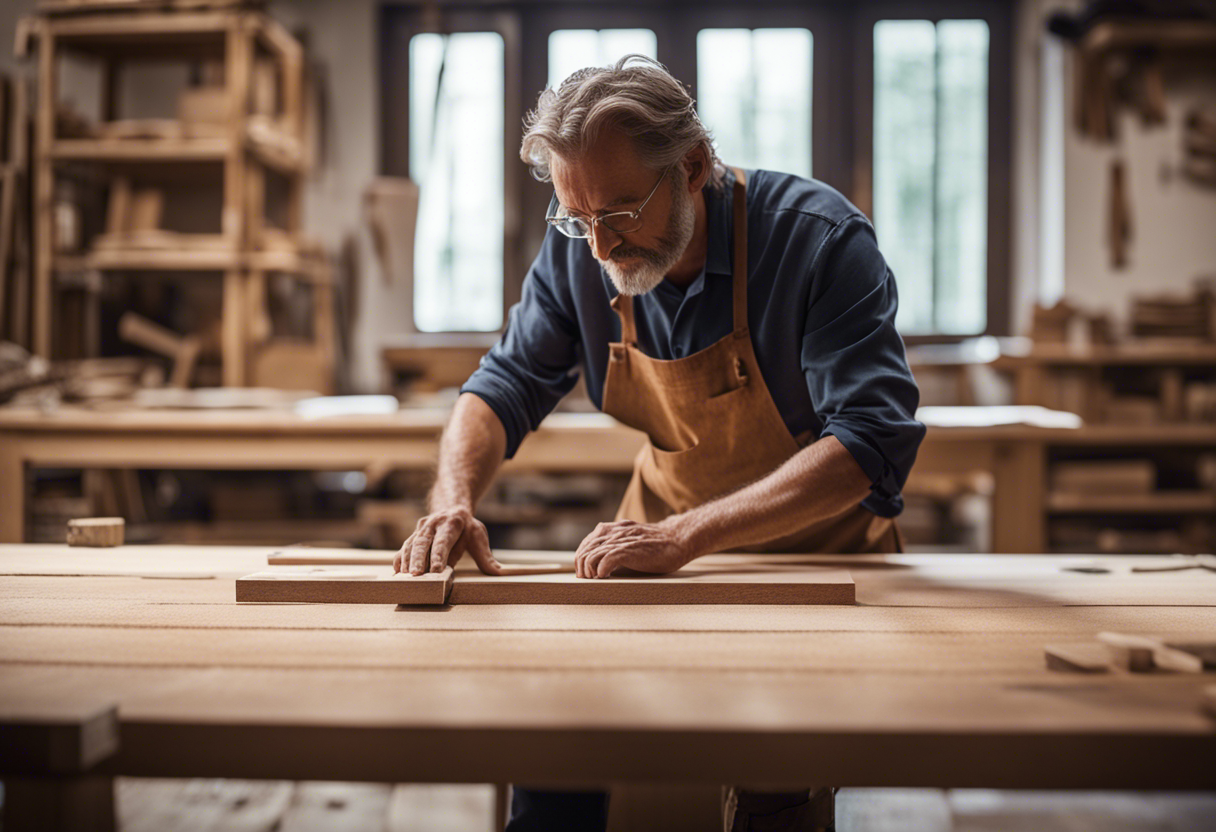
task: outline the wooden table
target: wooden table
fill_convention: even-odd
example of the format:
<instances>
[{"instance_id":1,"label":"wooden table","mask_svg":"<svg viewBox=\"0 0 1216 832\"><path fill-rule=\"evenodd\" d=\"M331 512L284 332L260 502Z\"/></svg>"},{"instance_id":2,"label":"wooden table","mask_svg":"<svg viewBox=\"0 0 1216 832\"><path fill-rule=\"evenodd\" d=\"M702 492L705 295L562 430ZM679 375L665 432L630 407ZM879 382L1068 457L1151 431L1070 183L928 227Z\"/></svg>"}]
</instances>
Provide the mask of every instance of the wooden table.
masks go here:
<instances>
[{"instance_id":1,"label":"wooden table","mask_svg":"<svg viewBox=\"0 0 1216 832\"><path fill-rule=\"evenodd\" d=\"M24 541L29 469L36 467L165 469L363 470L375 465L428 470L436 462L439 438L449 413L446 409L404 409L392 414L304 419L291 410L138 410L92 411L67 407L45 415L36 411L0 408L0 543ZM643 441L642 435L601 414L554 414L530 437L503 470L584 471L628 471Z\"/></svg>"},{"instance_id":2,"label":"wooden table","mask_svg":"<svg viewBox=\"0 0 1216 832\"><path fill-rule=\"evenodd\" d=\"M49 414L0 407L0 542L21 542L25 539L28 471L34 467L360 470L374 465L429 469L436 459L439 437L449 412L444 409L406 409L389 415L304 419L289 410L162 410L94 411L65 408ZM941 473L992 472L994 481L991 540L994 552L1033 553L1046 551L1047 461L1053 447L1169 446L1216 446L1216 425L1173 425L1167 432L1152 426L1098 425L1072 429L1013 424L991 424L962 427L937 424L926 417L929 428L911 477ZM503 469L581 472L628 472L644 437L602 414L567 413L550 415Z\"/></svg>"},{"instance_id":3,"label":"wooden table","mask_svg":"<svg viewBox=\"0 0 1216 832\"><path fill-rule=\"evenodd\" d=\"M1044 644L1090 640L1099 630L1176 635L1216 632L1216 573L1130 574L1127 559L1105 559L1118 571L1103 576L1060 571L1065 558L1001 556L862 556L848 560L857 583L857 606L465 606L429 610L359 605L235 604L233 579L262 566L271 548L147 547L89 550L43 545L2 545L0 560L0 715L58 713L118 705L120 749L92 770L95 775L264 778L393 782L512 782L570 786L615 783L760 783L798 785L1100 789L1216 789L1216 722L1200 710L1201 688L1216 677L1174 674L1073 675L1044 669Z\"/></svg>"}]
</instances>

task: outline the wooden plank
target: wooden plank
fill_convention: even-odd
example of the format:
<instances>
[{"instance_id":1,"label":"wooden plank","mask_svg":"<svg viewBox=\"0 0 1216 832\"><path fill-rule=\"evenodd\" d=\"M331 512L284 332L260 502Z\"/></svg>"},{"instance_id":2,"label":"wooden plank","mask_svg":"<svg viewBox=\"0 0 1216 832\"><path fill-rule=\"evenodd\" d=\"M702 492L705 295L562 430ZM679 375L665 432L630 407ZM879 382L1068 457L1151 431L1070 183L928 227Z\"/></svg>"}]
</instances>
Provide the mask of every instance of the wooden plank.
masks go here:
<instances>
[{"instance_id":1,"label":"wooden plank","mask_svg":"<svg viewBox=\"0 0 1216 832\"><path fill-rule=\"evenodd\" d=\"M471 574L455 582L450 600L452 604L621 604L629 605L676 604L855 604L855 589L852 577L845 569L811 568L772 572L684 569L670 575L584 579L565 575L494 576Z\"/></svg>"},{"instance_id":2,"label":"wooden plank","mask_svg":"<svg viewBox=\"0 0 1216 832\"><path fill-rule=\"evenodd\" d=\"M668 575L582 579L567 573L518 574L497 577L471 572L452 583L452 566L443 571L452 589L441 598L435 594L415 595L414 582L434 580L432 572L412 579L406 574L391 575L382 570L355 571L302 566L295 572L260 572L237 581L237 601L307 601L337 603L378 603L423 604L433 603L478 604L851 604L856 601L853 578L845 569L772 567L742 571L687 569ZM532 573L537 570L524 567L520 571Z\"/></svg>"},{"instance_id":3,"label":"wooden plank","mask_svg":"<svg viewBox=\"0 0 1216 832\"><path fill-rule=\"evenodd\" d=\"M440 573L426 573L417 577L406 574L386 574L382 571L359 571L310 567L278 567L274 569L249 575L236 581L236 601L241 602L367 603L372 604L439 605L446 604L453 583L453 571L450 566Z\"/></svg>"}]
</instances>

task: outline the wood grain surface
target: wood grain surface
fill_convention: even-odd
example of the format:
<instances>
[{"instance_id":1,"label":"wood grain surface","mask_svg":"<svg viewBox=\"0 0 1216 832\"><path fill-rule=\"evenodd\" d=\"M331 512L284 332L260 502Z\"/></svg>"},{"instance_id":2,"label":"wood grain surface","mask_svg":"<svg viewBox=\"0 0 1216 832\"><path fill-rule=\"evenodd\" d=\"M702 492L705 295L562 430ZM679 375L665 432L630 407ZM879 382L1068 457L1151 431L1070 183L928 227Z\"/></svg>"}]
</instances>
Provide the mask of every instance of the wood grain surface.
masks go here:
<instances>
[{"instance_id":1,"label":"wood grain surface","mask_svg":"<svg viewBox=\"0 0 1216 832\"><path fill-rule=\"evenodd\" d=\"M722 556L706 564L850 568L857 586L858 605L546 605L236 604L236 578L264 569L271 548L133 547L93 551L33 545L0 548L0 714L84 697L118 705L123 747L105 770L134 776L235 777L393 782L524 782L581 787L608 783L767 783L788 785L1216 789L1216 719L1201 707L1212 673L1059 673L1045 667L1045 646L1093 641L1099 631L1145 634L1169 644L1198 641L1216 631L1216 573L1133 574L1127 568L1148 559L1097 558L1110 574L1064 573L1068 558L894 556L879 558Z\"/></svg>"}]
</instances>

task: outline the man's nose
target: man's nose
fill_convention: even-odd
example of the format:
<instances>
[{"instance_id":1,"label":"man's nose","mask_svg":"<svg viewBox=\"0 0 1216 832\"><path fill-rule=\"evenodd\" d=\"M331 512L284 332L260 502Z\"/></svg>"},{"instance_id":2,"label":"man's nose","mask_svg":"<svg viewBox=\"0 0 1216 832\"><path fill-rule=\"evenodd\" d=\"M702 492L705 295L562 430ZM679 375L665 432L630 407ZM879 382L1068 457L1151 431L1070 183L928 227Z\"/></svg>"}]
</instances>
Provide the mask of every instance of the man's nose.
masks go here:
<instances>
[{"instance_id":1,"label":"man's nose","mask_svg":"<svg viewBox=\"0 0 1216 832\"><path fill-rule=\"evenodd\" d=\"M607 260L612 250L620 244L621 237L607 228L601 223L594 223L588 241L596 258L602 261Z\"/></svg>"}]
</instances>

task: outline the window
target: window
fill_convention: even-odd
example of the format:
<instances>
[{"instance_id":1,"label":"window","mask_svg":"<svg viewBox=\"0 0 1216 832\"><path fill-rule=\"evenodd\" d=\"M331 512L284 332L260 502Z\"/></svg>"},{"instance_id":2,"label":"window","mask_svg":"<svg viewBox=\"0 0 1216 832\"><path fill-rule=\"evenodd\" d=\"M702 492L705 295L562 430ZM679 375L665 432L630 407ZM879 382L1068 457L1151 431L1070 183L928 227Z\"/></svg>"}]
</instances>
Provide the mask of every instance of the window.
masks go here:
<instances>
[{"instance_id":1,"label":"window","mask_svg":"<svg viewBox=\"0 0 1216 832\"><path fill-rule=\"evenodd\" d=\"M802 28L775 29L701 29L697 36L697 66L698 112L714 135L719 155L727 165L776 170L809 177L811 173L812 32Z\"/></svg>"},{"instance_id":2,"label":"window","mask_svg":"<svg viewBox=\"0 0 1216 832\"><path fill-rule=\"evenodd\" d=\"M380 4L381 172L412 177L423 187L415 262L414 317L418 331L498 331L506 308L521 297L523 281L547 229L542 221L553 187L534 181L518 157L524 119L542 89L587 66L607 66L630 52L656 57L691 89L724 163L809 175L837 189L871 217L900 288L899 331L911 341L950 340L977 334L1006 335L1010 330L1013 15L1016 5L1006 0L853 0L848 3L728 0L707 4L624 3L592 0L558 4L505 0L496 3Z\"/></svg>"},{"instance_id":3,"label":"window","mask_svg":"<svg viewBox=\"0 0 1216 832\"><path fill-rule=\"evenodd\" d=\"M593 66L610 66L627 54L639 54L653 58L657 58L657 39L655 33L648 29L565 29L552 32L549 37L548 60L548 86L555 89L571 74L580 69Z\"/></svg>"},{"instance_id":4,"label":"window","mask_svg":"<svg viewBox=\"0 0 1216 832\"><path fill-rule=\"evenodd\" d=\"M873 189L873 216L880 247L891 266L901 291L897 326L906 334L976 334L986 331L988 275L988 81L989 27L984 20L881 20L874 26Z\"/></svg>"},{"instance_id":5,"label":"window","mask_svg":"<svg viewBox=\"0 0 1216 832\"><path fill-rule=\"evenodd\" d=\"M503 319L504 125L504 44L501 36L493 32L472 32L447 35L417 34L409 40L409 175L421 188L416 238L414 280L414 318L419 331L491 331L500 328Z\"/></svg>"}]
</instances>

